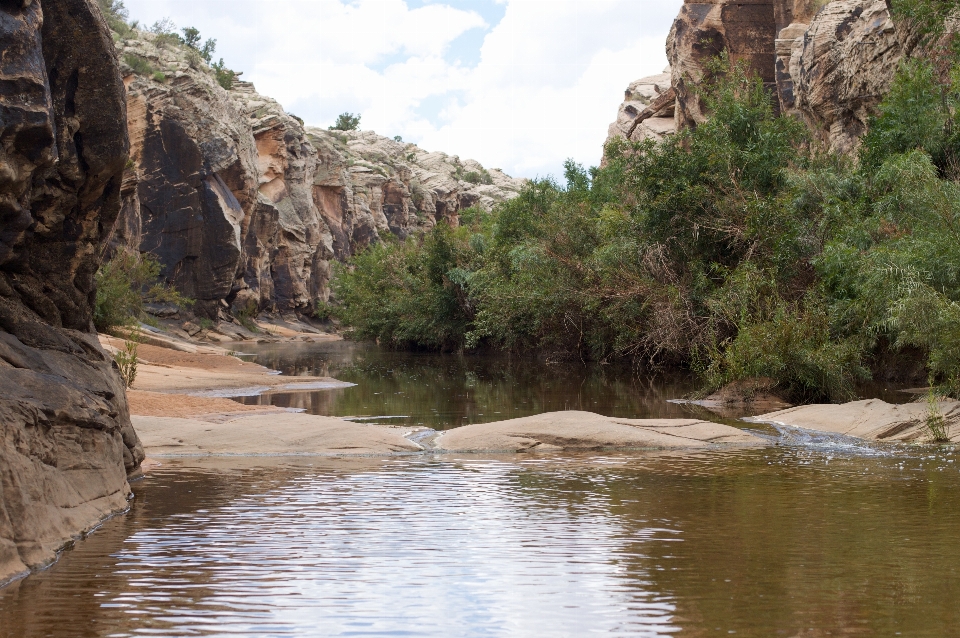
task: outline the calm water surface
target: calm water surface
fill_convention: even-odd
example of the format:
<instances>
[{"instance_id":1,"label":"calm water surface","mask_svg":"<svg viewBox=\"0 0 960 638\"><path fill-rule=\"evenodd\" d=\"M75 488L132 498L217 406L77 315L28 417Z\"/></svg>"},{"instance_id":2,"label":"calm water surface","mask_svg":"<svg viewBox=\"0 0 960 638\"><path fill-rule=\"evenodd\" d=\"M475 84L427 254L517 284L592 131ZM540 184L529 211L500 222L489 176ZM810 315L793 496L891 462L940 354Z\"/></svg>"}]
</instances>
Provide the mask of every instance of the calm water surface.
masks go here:
<instances>
[{"instance_id":1,"label":"calm water surface","mask_svg":"<svg viewBox=\"0 0 960 638\"><path fill-rule=\"evenodd\" d=\"M867 450L782 446L729 454L465 457L453 456L319 461L313 465L250 460L249 467L181 467L173 460L134 486L136 498L128 515L115 518L63 556L54 567L0 591L0 633L4 636L686 636L960 636L960 476L953 452L909 452L904 456L875 456Z\"/></svg>"},{"instance_id":2,"label":"calm water surface","mask_svg":"<svg viewBox=\"0 0 960 638\"><path fill-rule=\"evenodd\" d=\"M697 381L688 373L648 373L617 365L606 366L571 363L548 365L534 359L499 356L466 356L384 351L371 345L340 341L317 344L275 344L244 347L254 361L290 376L312 375L329 376L358 385L349 388L308 392L279 392L235 399L250 405L274 405L326 416L351 417L374 422L425 426L440 430L472 423L489 422L562 410L585 410L619 418L691 418L729 419L754 413L729 413L722 417L697 406L670 404L669 399L683 399L698 388Z\"/></svg>"},{"instance_id":3,"label":"calm water surface","mask_svg":"<svg viewBox=\"0 0 960 638\"><path fill-rule=\"evenodd\" d=\"M689 454L519 455L500 456L432 455L386 458L165 460L137 484L129 513L111 520L67 552L54 567L0 590L0 637L147 636L745 636L960 636L960 460L953 450L875 447L795 432L771 439L769 448ZM695 388L688 379L652 378L606 367L552 366L506 359L403 355L347 344L323 344L308 348L270 347L258 352L260 362L293 374L327 374L359 384L344 390L270 395L260 400L316 412L438 427L571 408L631 417L690 416L693 408L665 403Z\"/></svg>"}]
</instances>

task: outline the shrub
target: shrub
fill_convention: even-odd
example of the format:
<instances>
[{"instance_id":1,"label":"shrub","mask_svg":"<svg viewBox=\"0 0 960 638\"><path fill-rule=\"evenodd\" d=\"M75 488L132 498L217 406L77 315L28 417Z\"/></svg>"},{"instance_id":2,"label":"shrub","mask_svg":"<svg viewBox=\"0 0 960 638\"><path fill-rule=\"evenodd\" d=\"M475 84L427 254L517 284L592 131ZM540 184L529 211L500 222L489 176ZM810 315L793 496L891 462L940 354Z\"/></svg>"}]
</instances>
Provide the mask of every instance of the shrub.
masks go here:
<instances>
[{"instance_id":1,"label":"shrub","mask_svg":"<svg viewBox=\"0 0 960 638\"><path fill-rule=\"evenodd\" d=\"M401 242L391 239L379 242L353 258L348 266L338 267L333 286L339 305L334 310L336 317L351 327L355 338L376 340L384 346L397 348L418 347L441 350L458 350L464 347L466 333L473 317L474 309L468 290L471 265L474 254L468 243L468 228L454 229L441 222L426 236Z\"/></svg>"},{"instance_id":2,"label":"shrub","mask_svg":"<svg viewBox=\"0 0 960 638\"><path fill-rule=\"evenodd\" d=\"M133 29L127 22L129 17L129 13L122 0L98 0L98 3L109 27L115 32L122 37L128 37L133 34Z\"/></svg>"},{"instance_id":3,"label":"shrub","mask_svg":"<svg viewBox=\"0 0 960 638\"><path fill-rule=\"evenodd\" d=\"M134 73L145 76L152 76L156 71L148 60L140 56L133 54L126 54L124 57L124 62L133 69Z\"/></svg>"},{"instance_id":4,"label":"shrub","mask_svg":"<svg viewBox=\"0 0 960 638\"><path fill-rule=\"evenodd\" d=\"M160 83L164 83L167 79L166 75L162 72L157 71L159 72L154 73L152 77L153 77L153 80Z\"/></svg>"},{"instance_id":5,"label":"shrub","mask_svg":"<svg viewBox=\"0 0 960 638\"><path fill-rule=\"evenodd\" d=\"M141 333L138 327L131 330L125 342L123 351L118 349L114 356L114 360L117 365L118 370L126 388L131 388L135 381L137 374L139 359L138 354L138 350L141 339Z\"/></svg>"},{"instance_id":6,"label":"shrub","mask_svg":"<svg viewBox=\"0 0 960 638\"><path fill-rule=\"evenodd\" d=\"M234 82L241 74L225 67L222 57L218 62L212 64L211 67L214 72L216 80L220 86L226 90L232 90Z\"/></svg>"},{"instance_id":7,"label":"shrub","mask_svg":"<svg viewBox=\"0 0 960 638\"><path fill-rule=\"evenodd\" d=\"M361 118L360 114L354 114L346 112L339 115L334 125L329 127L329 130L348 131L358 130L360 124Z\"/></svg>"},{"instance_id":8,"label":"shrub","mask_svg":"<svg viewBox=\"0 0 960 638\"><path fill-rule=\"evenodd\" d=\"M145 302L166 302L184 306L191 305L194 301L184 297L168 286L157 283L161 270L160 263L151 255L120 250L116 253L113 258L101 265L96 274L96 298L94 321L97 330L103 332L112 328L132 325L138 322L142 314Z\"/></svg>"}]
</instances>

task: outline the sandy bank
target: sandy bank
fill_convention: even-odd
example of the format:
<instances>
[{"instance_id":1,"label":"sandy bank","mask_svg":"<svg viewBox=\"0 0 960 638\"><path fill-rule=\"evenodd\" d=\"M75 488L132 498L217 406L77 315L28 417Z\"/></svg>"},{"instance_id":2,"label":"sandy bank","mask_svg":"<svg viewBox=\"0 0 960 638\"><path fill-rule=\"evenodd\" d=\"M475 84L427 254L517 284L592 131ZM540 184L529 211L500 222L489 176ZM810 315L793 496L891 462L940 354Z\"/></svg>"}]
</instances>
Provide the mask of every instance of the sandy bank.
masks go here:
<instances>
[{"instance_id":1,"label":"sandy bank","mask_svg":"<svg viewBox=\"0 0 960 638\"><path fill-rule=\"evenodd\" d=\"M860 401L839 405L807 405L770 413L748 419L753 422L783 425L823 432L841 434L868 440L899 442L927 442L931 438L926 423L930 412L926 402L897 405L874 399ZM955 442L960 441L960 402L946 401L938 404L941 415L945 418L950 439Z\"/></svg>"},{"instance_id":2,"label":"sandy bank","mask_svg":"<svg viewBox=\"0 0 960 638\"><path fill-rule=\"evenodd\" d=\"M232 455L382 455L423 451L420 447L404 437L405 430L385 426L354 423L334 418L284 412L280 414L241 416L224 421L163 417L133 416L133 423L148 457Z\"/></svg>"},{"instance_id":3,"label":"sandy bank","mask_svg":"<svg viewBox=\"0 0 960 638\"><path fill-rule=\"evenodd\" d=\"M248 406L226 398L199 397L186 395L171 397L170 394L137 390L128 390L127 395L130 411L132 415L188 418L215 415L223 417L242 416L253 414L287 414L286 410L272 406Z\"/></svg>"},{"instance_id":4,"label":"sandy bank","mask_svg":"<svg viewBox=\"0 0 960 638\"><path fill-rule=\"evenodd\" d=\"M295 391L299 390L343 388L352 385L327 377L299 376L293 377L279 375L262 366L227 355L226 350L198 347L199 351L189 352L144 343L139 345L138 354L140 361L133 389L154 392L186 394L202 396L229 396L254 395L270 389ZM109 350L124 348L124 340L100 334L100 343Z\"/></svg>"},{"instance_id":5,"label":"sandy bank","mask_svg":"<svg viewBox=\"0 0 960 638\"><path fill-rule=\"evenodd\" d=\"M664 449L701 448L716 445L755 445L766 444L764 440L731 426L696 420L671 419L637 420L607 417L587 412L565 411L492 423L474 424L446 431L439 436L434 443L438 450L465 452L503 452L598 449Z\"/></svg>"}]
</instances>

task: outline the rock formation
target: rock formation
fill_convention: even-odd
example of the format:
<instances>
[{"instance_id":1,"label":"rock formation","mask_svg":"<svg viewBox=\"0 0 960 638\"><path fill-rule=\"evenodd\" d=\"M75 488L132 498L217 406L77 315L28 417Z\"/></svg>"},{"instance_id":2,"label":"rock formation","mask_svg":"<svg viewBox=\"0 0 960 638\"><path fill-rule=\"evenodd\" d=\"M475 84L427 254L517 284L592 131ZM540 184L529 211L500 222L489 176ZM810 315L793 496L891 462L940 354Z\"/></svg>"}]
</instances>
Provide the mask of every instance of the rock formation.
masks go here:
<instances>
[{"instance_id":1,"label":"rock formation","mask_svg":"<svg viewBox=\"0 0 960 638\"><path fill-rule=\"evenodd\" d=\"M908 55L931 56L943 42L924 45L908 25L895 26L887 0L686 0L671 30L666 47L671 66L671 86L675 94L676 128L695 126L707 117L698 89L710 75L709 62L725 51L733 63L744 64L761 78L770 91L776 108L781 112L801 117L826 148L845 153L854 150L878 104L888 91L901 59ZM624 134L626 101L616 124L611 126L611 134Z\"/></svg>"},{"instance_id":2,"label":"rock formation","mask_svg":"<svg viewBox=\"0 0 960 638\"><path fill-rule=\"evenodd\" d=\"M105 234L119 213L121 180L128 153L124 92L110 34L94 2L78 0L8 0L0 4L0 308L0 583L53 561L60 547L110 514L125 509L129 488L127 476L137 471L144 454L130 421L123 385L93 333L94 278Z\"/></svg>"},{"instance_id":3,"label":"rock formation","mask_svg":"<svg viewBox=\"0 0 960 638\"><path fill-rule=\"evenodd\" d=\"M124 177L123 213L115 229L114 242L159 256L167 280L196 301L195 312L213 319L230 307L234 313L276 312L283 315L312 314L317 302L328 300L332 260L344 260L388 232L403 237L443 220L456 221L459 210L476 205L487 209L518 192L523 182L470 161L424 150L368 132L342 132L309 128L271 99L258 94L251 83L235 81L229 91L221 87L195 50L152 33L133 31L117 43L126 86L132 161Z\"/></svg>"},{"instance_id":4,"label":"rock formation","mask_svg":"<svg viewBox=\"0 0 960 638\"><path fill-rule=\"evenodd\" d=\"M642 78L631 83L625 91L624 100L618 111L617 118L608 128L607 143L616 138L621 138L636 142L648 139L659 141L676 131L675 117L676 91L671 85L672 77L669 68L661 74Z\"/></svg>"}]
</instances>

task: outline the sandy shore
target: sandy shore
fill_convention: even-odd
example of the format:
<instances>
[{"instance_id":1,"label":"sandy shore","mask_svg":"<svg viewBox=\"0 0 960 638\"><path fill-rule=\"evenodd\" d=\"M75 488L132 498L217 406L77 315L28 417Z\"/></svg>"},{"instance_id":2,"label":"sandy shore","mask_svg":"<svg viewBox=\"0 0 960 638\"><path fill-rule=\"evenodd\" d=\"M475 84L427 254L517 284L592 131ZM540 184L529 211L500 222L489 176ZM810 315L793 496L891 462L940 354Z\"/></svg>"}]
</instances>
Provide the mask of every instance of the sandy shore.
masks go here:
<instances>
[{"instance_id":1,"label":"sandy shore","mask_svg":"<svg viewBox=\"0 0 960 638\"><path fill-rule=\"evenodd\" d=\"M139 345L138 354L140 361L133 389L152 392L185 394L214 397L221 396L253 396L269 389L294 391L299 390L343 388L352 386L332 378L306 376L290 377L277 374L262 366L227 355L225 349L199 346L197 352L187 352L145 343ZM100 335L101 344L110 349L124 348L123 339Z\"/></svg>"}]
</instances>

